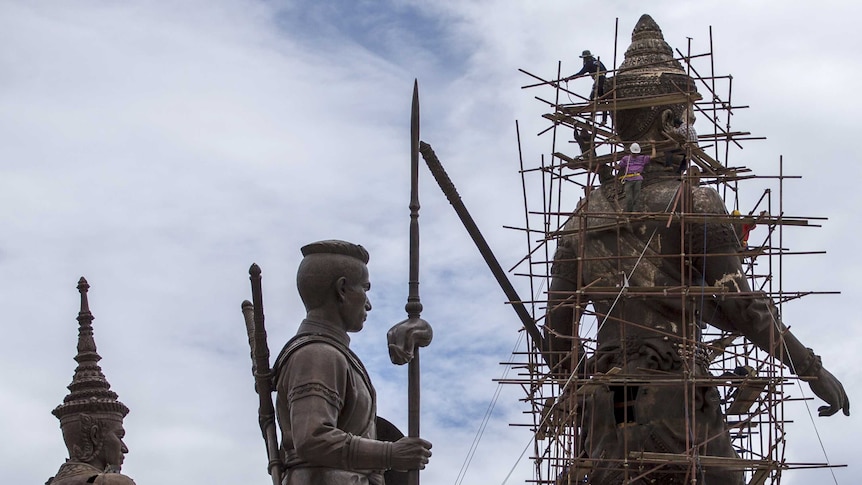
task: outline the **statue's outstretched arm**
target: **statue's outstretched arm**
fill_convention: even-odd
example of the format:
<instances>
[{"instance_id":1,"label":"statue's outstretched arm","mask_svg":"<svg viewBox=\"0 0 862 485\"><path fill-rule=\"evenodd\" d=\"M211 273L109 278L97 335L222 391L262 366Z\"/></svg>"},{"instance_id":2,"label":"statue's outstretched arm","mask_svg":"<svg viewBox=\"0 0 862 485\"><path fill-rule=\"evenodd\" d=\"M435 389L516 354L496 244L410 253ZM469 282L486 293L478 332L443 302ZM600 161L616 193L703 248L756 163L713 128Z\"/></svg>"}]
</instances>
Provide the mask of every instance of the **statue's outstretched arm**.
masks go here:
<instances>
[{"instance_id":1,"label":"statue's outstretched arm","mask_svg":"<svg viewBox=\"0 0 862 485\"><path fill-rule=\"evenodd\" d=\"M754 295L749 297L726 297L717 303L715 318L707 322L724 330L743 334L756 345L788 366L792 372L808 382L813 392L829 405L818 408L820 416L830 416L841 410L849 416L849 400L841 383L822 366L821 358L803 344L783 323L772 299L762 292L752 292L745 277L739 257L733 253L739 250L738 242L728 224L708 224L704 231L703 225L693 228L693 234L705 234L700 248L692 247L692 254L704 253L704 256L692 258L692 265L703 272L704 280L708 286L721 286L732 292ZM700 189L694 198L696 211L707 213L726 213L723 202L713 189Z\"/></svg>"},{"instance_id":2,"label":"statue's outstretched arm","mask_svg":"<svg viewBox=\"0 0 862 485\"><path fill-rule=\"evenodd\" d=\"M771 299L766 294L754 297L726 298L719 305L720 318L716 319L715 324L724 330L740 333L745 336L760 348L768 352L790 368L792 372L804 380L808 381L812 391L820 398L830 405L819 408L819 415L830 416L842 409L845 415L849 415L849 400L841 383L828 371L822 365L820 356L816 355L812 349L806 347L782 322L779 314ZM738 257L734 256L711 258L707 265L708 270L705 279L708 285L724 286L731 291L750 292L747 281L744 277L740 268L733 268L734 264L739 267Z\"/></svg>"}]
</instances>

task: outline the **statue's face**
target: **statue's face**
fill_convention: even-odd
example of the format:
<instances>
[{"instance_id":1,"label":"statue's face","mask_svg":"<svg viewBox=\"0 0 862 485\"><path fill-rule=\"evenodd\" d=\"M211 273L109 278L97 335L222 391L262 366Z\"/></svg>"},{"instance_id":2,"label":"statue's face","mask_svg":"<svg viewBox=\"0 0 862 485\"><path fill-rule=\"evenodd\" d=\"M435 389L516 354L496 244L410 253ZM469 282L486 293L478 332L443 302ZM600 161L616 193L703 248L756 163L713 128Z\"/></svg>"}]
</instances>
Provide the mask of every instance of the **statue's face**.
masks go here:
<instances>
[{"instance_id":1,"label":"statue's face","mask_svg":"<svg viewBox=\"0 0 862 485\"><path fill-rule=\"evenodd\" d=\"M69 453L70 459L90 464L99 469L109 469L115 471L120 471L124 458L124 454L128 452L128 449L123 441L125 431L120 420L112 417L105 418L100 416L81 413L79 419L63 424L61 428Z\"/></svg>"},{"instance_id":2,"label":"statue's face","mask_svg":"<svg viewBox=\"0 0 862 485\"><path fill-rule=\"evenodd\" d=\"M110 468L119 471L123 463L125 454L129 451L123 440L125 435L125 431L121 423L113 421L102 420L102 445L99 458L104 463L106 468Z\"/></svg>"},{"instance_id":3,"label":"statue's face","mask_svg":"<svg viewBox=\"0 0 862 485\"><path fill-rule=\"evenodd\" d=\"M371 289L367 267L363 264L358 275L353 275L347 279L344 289L343 300L339 308L339 312L346 331L349 332L357 332L362 329L367 316L367 312L372 308L366 293Z\"/></svg>"}]
</instances>

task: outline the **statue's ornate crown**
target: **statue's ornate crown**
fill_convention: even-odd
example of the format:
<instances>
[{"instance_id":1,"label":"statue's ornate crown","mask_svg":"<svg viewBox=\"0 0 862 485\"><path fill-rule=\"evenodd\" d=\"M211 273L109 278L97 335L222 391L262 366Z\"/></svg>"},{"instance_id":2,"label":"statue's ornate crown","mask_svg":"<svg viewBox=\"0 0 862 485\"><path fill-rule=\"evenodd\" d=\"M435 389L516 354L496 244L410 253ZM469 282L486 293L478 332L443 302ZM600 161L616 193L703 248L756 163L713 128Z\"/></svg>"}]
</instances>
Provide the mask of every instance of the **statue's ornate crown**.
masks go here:
<instances>
[{"instance_id":1,"label":"statue's ornate crown","mask_svg":"<svg viewBox=\"0 0 862 485\"><path fill-rule=\"evenodd\" d=\"M93 334L92 322L94 318L89 309L87 294L89 286L85 278L81 277L77 287L81 296L81 305L77 320L79 324L79 335L75 360L78 364L71 383L68 387L70 392L64 399L63 403L57 406L52 412L60 421L62 426L65 422L76 419L80 414L105 415L113 416L121 421L128 413L130 409L117 399L118 395L110 389L110 385L98 364L101 359L97 352Z\"/></svg>"},{"instance_id":2,"label":"statue's ornate crown","mask_svg":"<svg viewBox=\"0 0 862 485\"><path fill-rule=\"evenodd\" d=\"M664 38L661 29L651 16L643 14L637 23L632 33L632 41L625 53L625 57L613 82L618 99L631 99L673 94L693 94L697 96L694 82L674 56L673 51ZM617 112L615 122L620 137L625 141L638 141L655 121L658 114L667 109L672 109L675 115L681 118L687 103L673 103L675 104L629 109L622 109Z\"/></svg>"}]
</instances>

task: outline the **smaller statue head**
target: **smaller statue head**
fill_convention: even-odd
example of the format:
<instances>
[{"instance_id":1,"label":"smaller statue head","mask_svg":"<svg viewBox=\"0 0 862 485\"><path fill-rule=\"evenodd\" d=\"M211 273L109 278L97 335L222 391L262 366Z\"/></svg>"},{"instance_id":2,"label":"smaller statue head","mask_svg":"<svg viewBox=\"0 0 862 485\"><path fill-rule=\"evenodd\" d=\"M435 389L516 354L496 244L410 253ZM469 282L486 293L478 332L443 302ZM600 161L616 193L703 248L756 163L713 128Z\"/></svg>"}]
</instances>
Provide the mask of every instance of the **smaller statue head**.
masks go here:
<instances>
[{"instance_id":1,"label":"smaller statue head","mask_svg":"<svg viewBox=\"0 0 862 485\"><path fill-rule=\"evenodd\" d=\"M110 472L120 472L125 454L129 451L123 440L125 433L122 422L122 417L116 414L106 413L96 414L78 413L61 420L61 427L65 443L69 452L70 460L89 464L98 469Z\"/></svg>"},{"instance_id":2,"label":"smaller statue head","mask_svg":"<svg viewBox=\"0 0 862 485\"><path fill-rule=\"evenodd\" d=\"M319 312L329 316L328 320L339 320L346 332L357 332L361 330L368 312L372 308L366 293L370 290L368 267L369 254L362 246L339 240L327 240L308 244L301 249L304 257L300 264L297 274L297 288L308 313Z\"/></svg>"},{"instance_id":3,"label":"smaller statue head","mask_svg":"<svg viewBox=\"0 0 862 485\"><path fill-rule=\"evenodd\" d=\"M64 399L52 412L59 420L63 436L71 461L86 463L100 470L119 472L128 449L123 441L124 435L123 420L130 410L118 398L117 394L112 390L98 363L101 358L97 352L93 332L92 322L94 318L89 309L87 295L89 285L83 277L79 281L78 288L81 295L81 308L78 316L79 330L76 360L78 364L68 389L69 393Z\"/></svg>"},{"instance_id":4,"label":"smaller statue head","mask_svg":"<svg viewBox=\"0 0 862 485\"><path fill-rule=\"evenodd\" d=\"M619 99L630 99L670 95L689 96L689 100L661 105L619 110L614 114L616 130L621 140L628 142L664 139L663 135L669 135L673 132L675 119L690 125L694 121L693 110L693 100L700 99L693 80L674 57L672 49L665 41L658 25L649 15L643 15L637 23L632 33L632 41L613 81Z\"/></svg>"}]
</instances>

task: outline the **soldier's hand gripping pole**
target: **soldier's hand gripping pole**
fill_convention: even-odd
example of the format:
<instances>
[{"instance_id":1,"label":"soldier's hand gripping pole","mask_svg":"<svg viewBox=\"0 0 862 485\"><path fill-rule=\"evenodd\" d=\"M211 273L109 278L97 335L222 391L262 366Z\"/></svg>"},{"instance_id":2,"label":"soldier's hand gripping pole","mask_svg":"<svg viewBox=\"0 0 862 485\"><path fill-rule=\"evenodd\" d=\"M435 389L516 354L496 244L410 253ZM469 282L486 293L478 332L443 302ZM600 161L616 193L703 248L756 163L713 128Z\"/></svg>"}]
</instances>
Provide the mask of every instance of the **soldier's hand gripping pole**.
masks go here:
<instances>
[{"instance_id":1,"label":"soldier's hand gripping pole","mask_svg":"<svg viewBox=\"0 0 862 485\"><path fill-rule=\"evenodd\" d=\"M269 360L269 352L264 321L261 281L261 268L256 264L252 264L249 270L253 303L246 300L241 304L251 350L252 370L255 381L255 388L259 398L259 422L267 450L268 462L268 471L271 476L273 485L281 485L282 479L282 467L276 430L274 406L272 400L273 385L272 376Z\"/></svg>"}]
</instances>

